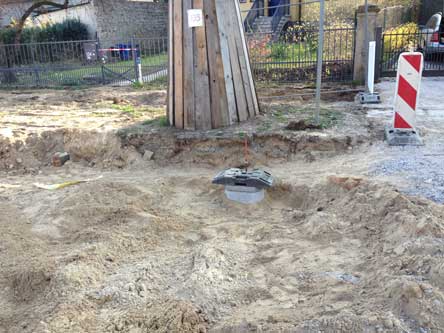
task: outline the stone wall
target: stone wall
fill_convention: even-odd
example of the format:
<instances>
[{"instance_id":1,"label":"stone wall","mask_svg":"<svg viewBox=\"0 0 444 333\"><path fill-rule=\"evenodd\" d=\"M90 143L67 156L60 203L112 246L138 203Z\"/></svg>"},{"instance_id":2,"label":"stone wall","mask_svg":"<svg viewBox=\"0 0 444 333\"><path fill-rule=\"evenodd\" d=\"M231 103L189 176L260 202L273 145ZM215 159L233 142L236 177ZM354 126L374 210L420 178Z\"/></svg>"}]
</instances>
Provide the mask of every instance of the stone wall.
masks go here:
<instances>
[{"instance_id":1,"label":"stone wall","mask_svg":"<svg viewBox=\"0 0 444 333\"><path fill-rule=\"evenodd\" d=\"M96 22L97 22L96 17L95 8L92 3L83 5L71 7L66 10L60 10L37 16L33 18L33 22L35 25L60 23L67 19L78 19L84 24L88 27L89 38L93 39L96 38L97 27Z\"/></svg>"},{"instance_id":2,"label":"stone wall","mask_svg":"<svg viewBox=\"0 0 444 333\"><path fill-rule=\"evenodd\" d=\"M85 23L88 27L91 38L95 38L96 34L102 40L128 39L132 37L148 38L167 37L168 17L168 4L162 2L156 3L151 1L133 0L92 0L90 4L72 7L66 10L60 10L37 16L33 20L35 24L43 22L50 22L54 23L61 22L67 18L79 18L81 22ZM0 1L0 26L4 26L10 23L11 17L17 18L30 4L5 3Z\"/></svg>"},{"instance_id":3,"label":"stone wall","mask_svg":"<svg viewBox=\"0 0 444 333\"><path fill-rule=\"evenodd\" d=\"M135 37L144 38L167 37L168 19L168 5L165 3L158 3L142 1L116 0L94 0L94 4L97 22L97 32L100 39L105 41L114 39Z\"/></svg>"},{"instance_id":4,"label":"stone wall","mask_svg":"<svg viewBox=\"0 0 444 333\"><path fill-rule=\"evenodd\" d=\"M361 84L365 82L366 71L365 73L367 58L366 59L365 32L365 6L359 6L358 8L356 17L357 17L356 33L355 44L354 69L353 80ZM375 5L368 5L368 41L375 41L376 37L377 17L380 12L380 8Z\"/></svg>"},{"instance_id":5,"label":"stone wall","mask_svg":"<svg viewBox=\"0 0 444 333\"><path fill-rule=\"evenodd\" d=\"M11 23L11 19L15 19L17 20L25 11L30 5L28 2L24 3L2 2L0 0L0 28L8 25Z\"/></svg>"},{"instance_id":6,"label":"stone wall","mask_svg":"<svg viewBox=\"0 0 444 333\"><path fill-rule=\"evenodd\" d=\"M395 27L407 22L411 21L411 8L404 6L393 6L387 7L382 9L378 14L377 19L377 27L381 27L385 30Z\"/></svg>"}]
</instances>

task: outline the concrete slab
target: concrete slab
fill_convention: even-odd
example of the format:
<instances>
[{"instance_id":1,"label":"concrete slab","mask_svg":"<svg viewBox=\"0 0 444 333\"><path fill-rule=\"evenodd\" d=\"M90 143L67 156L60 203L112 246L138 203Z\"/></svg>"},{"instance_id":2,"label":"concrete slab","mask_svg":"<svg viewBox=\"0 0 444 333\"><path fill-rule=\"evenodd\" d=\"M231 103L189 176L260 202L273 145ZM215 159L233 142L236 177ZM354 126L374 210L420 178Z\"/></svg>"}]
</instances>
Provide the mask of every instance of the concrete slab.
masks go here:
<instances>
[{"instance_id":1,"label":"concrete slab","mask_svg":"<svg viewBox=\"0 0 444 333\"><path fill-rule=\"evenodd\" d=\"M378 93L374 93L360 92L357 97L360 103L363 104L378 104L382 102Z\"/></svg>"},{"instance_id":2,"label":"concrete slab","mask_svg":"<svg viewBox=\"0 0 444 333\"><path fill-rule=\"evenodd\" d=\"M395 129L392 127L386 127L385 132L385 138L387 142L390 146L420 146L424 145L423 141L415 130L403 130Z\"/></svg>"}]
</instances>

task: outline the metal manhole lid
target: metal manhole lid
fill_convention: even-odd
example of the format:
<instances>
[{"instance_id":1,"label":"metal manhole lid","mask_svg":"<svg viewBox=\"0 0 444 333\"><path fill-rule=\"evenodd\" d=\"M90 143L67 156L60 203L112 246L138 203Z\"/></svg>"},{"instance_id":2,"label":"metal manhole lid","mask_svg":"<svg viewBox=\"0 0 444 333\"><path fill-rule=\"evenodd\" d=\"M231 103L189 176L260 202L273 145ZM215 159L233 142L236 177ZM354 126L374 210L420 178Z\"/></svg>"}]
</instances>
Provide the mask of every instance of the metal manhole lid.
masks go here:
<instances>
[{"instance_id":1,"label":"metal manhole lid","mask_svg":"<svg viewBox=\"0 0 444 333\"><path fill-rule=\"evenodd\" d=\"M255 169L250 171L246 170L242 170L237 168L232 168L221 172L213 179L212 183L215 184L229 186L237 186L254 187L259 189L263 189L271 187L273 183L273 178L270 173L259 169Z\"/></svg>"}]
</instances>

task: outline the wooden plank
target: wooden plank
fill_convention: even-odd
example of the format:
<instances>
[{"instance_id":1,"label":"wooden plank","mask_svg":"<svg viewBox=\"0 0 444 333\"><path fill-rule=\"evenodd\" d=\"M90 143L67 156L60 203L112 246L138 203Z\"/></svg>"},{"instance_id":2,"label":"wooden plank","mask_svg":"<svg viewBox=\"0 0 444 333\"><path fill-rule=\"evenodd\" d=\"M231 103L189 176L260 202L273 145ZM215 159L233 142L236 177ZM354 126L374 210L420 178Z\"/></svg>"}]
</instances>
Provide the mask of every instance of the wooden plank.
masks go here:
<instances>
[{"instance_id":1,"label":"wooden plank","mask_svg":"<svg viewBox=\"0 0 444 333\"><path fill-rule=\"evenodd\" d=\"M193 44L193 28L189 28L187 11L192 8L192 0L183 0L183 59L184 91L184 129L195 129L195 117L194 112L195 108L194 97L194 67Z\"/></svg>"},{"instance_id":2,"label":"wooden plank","mask_svg":"<svg viewBox=\"0 0 444 333\"><path fill-rule=\"evenodd\" d=\"M241 42L244 51L244 55L246 60L246 67L248 78L248 85L250 89L253 102L254 112L251 116L258 115L260 110L259 109L259 104L257 98L256 90L252 73L250 60L249 53L246 40L243 22L240 10L239 3L235 0L235 6L237 14L239 26Z\"/></svg>"},{"instance_id":3,"label":"wooden plank","mask_svg":"<svg viewBox=\"0 0 444 333\"><path fill-rule=\"evenodd\" d=\"M237 12L238 5L236 0L229 0L230 4L230 11L228 15L232 19L233 31L233 36L235 40L236 44L236 48L238 51L238 56L241 73L243 88L244 89L247 103L247 111L249 115L248 117L251 117L255 115L253 100L250 84L250 79L248 73L247 67L248 59L245 53L246 48L244 48L243 40L241 38L242 30L243 28L239 26L239 20Z\"/></svg>"},{"instance_id":4,"label":"wooden plank","mask_svg":"<svg viewBox=\"0 0 444 333\"><path fill-rule=\"evenodd\" d=\"M208 60L211 97L211 111L212 127L215 128L223 127L229 125L228 106L225 84L222 60L221 56L220 43L218 31L218 23L216 15L216 11L215 0L206 0L204 4L207 38L207 42Z\"/></svg>"},{"instance_id":5,"label":"wooden plank","mask_svg":"<svg viewBox=\"0 0 444 333\"><path fill-rule=\"evenodd\" d=\"M170 126L174 126L174 45L173 41L174 31L174 8L173 1L169 1L169 15L168 38L168 91L167 96L168 100L167 111L167 116Z\"/></svg>"},{"instance_id":6,"label":"wooden plank","mask_svg":"<svg viewBox=\"0 0 444 333\"><path fill-rule=\"evenodd\" d=\"M238 119L236 100L234 90L234 85L233 81L229 50L228 34L226 30L226 22L224 8L224 4L227 0L215 0L216 10L216 14L218 18L219 37L220 41L221 52L221 56L225 81L225 87L227 98L228 109L229 119L229 124L237 123Z\"/></svg>"},{"instance_id":7,"label":"wooden plank","mask_svg":"<svg viewBox=\"0 0 444 333\"><path fill-rule=\"evenodd\" d=\"M183 100L183 53L182 30L182 0L174 0L174 74L175 78L174 83L174 109L175 127L180 128L184 128Z\"/></svg>"},{"instance_id":8,"label":"wooden plank","mask_svg":"<svg viewBox=\"0 0 444 333\"><path fill-rule=\"evenodd\" d=\"M233 0L229 0L224 2L224 10L226 21L226 25L228 36L230 60L235 91L236 102L237 106L238 121L244 121L248 119L248 109L247 103L240 65L239 60L239 56L236 41L234 34L237 28L237 24L233 24L234 20L232 14L234 12L233 7Z\"/></svg>"},{"instance_id":9,"label":"wooden plank","mask_svg":"<svg viewBox=\"0 0 444 333\"><path fill-rule=\"evenodd\" d=\"M202 27L198 27L194 28L195 47L194 72L194 76L195 108L196 129L211 129L212 125L210 107L210 91L207 54L206 35L205 25ZM203 9L203 0L194 0L194 9Z\"/></svg>"}]
</instances>

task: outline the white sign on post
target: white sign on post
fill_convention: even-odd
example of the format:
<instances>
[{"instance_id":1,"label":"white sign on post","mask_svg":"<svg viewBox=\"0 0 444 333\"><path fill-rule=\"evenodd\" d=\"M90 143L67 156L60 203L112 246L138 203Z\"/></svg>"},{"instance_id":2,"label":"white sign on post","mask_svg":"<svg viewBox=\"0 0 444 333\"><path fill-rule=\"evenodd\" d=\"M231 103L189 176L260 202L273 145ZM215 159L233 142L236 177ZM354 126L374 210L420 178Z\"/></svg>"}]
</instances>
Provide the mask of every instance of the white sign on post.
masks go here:
<instances>
[{"instance_id":1,"label":"white sign on post","mask_svg":"<svg viewBox=\"0 0 444 333\"><path fill-rule=\"evenodd\" d=\"M189 10L188 11L188 25L190 28L197 27L202 27L203 25L203 11L200 9L191 9Z\"/></svg>"}]
</instances>

